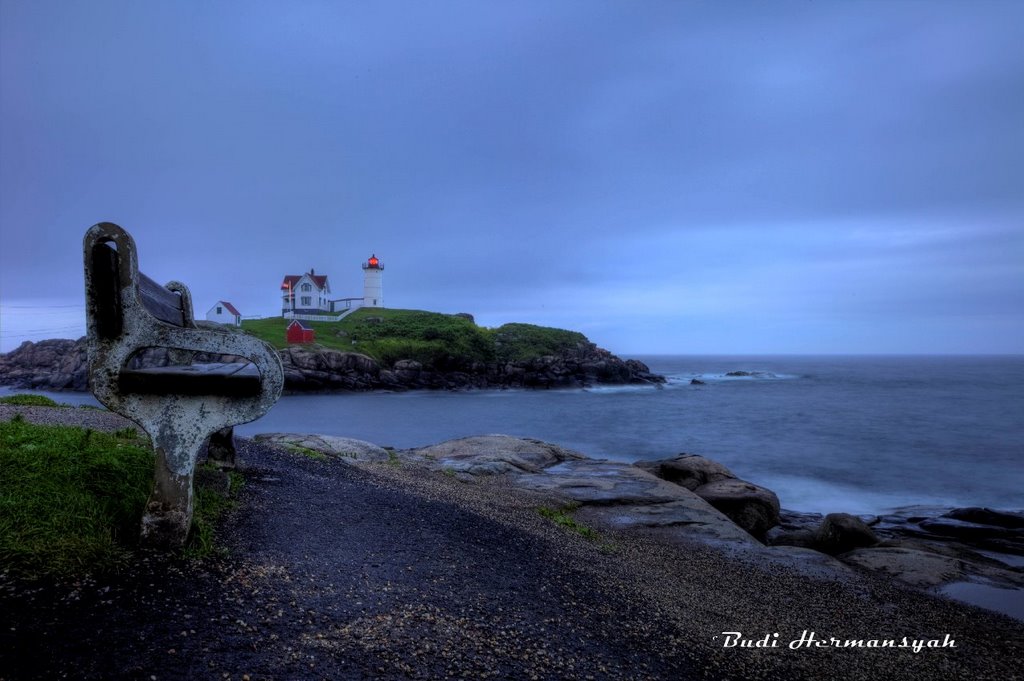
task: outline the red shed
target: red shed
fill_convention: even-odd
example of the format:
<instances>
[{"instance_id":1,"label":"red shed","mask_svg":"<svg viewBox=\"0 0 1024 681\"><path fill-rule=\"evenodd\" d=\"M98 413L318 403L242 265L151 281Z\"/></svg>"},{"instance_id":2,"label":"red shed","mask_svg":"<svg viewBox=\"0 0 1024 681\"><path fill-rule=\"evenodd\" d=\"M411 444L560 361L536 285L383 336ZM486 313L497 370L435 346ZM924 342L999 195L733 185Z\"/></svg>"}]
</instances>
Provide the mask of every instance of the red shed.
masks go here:
<instances>
[{"instance_id":1,"label":"red shed","mask_svg":"<svg viewBox=\"0 0 1024 681\"><path fill-rule=\"evenodd\" d=\"M311 343L315 342L315 330L309 328L305 326L298 320L294 320L286 327L286 339L287 343Z\"/></svg>"}]
</instances>

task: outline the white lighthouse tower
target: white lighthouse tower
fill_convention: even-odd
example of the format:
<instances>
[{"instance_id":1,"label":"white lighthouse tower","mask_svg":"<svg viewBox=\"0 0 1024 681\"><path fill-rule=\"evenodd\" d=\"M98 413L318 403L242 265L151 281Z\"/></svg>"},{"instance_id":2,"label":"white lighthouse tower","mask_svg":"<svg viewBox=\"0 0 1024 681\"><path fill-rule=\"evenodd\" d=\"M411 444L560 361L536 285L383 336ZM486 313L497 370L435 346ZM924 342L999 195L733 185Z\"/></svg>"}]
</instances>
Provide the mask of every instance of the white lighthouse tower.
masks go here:
<instances>
[{"instance_id":1,"label":"white lighthouse tower","mask_svg":"<svg viewBox=\"0 0 1024 681\"><path fill-rule=\"evenodd\" d=\"M362 266L364 273L364 286L363 307L383 307L382 280L383 265L374 254Z\"/></svg>"}]
</instances>

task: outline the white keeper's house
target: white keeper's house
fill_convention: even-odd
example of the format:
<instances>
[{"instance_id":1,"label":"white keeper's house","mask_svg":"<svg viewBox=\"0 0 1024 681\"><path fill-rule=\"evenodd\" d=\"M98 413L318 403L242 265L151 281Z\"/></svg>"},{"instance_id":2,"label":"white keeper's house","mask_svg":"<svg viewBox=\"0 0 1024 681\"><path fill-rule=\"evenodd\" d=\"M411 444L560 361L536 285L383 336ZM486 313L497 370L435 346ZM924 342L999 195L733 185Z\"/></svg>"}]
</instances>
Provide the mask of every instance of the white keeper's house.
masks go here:
<instances>
[{"instance_id":1,"label":"white keeper's house","mask_svg":"<svg viewBox=\"0 0 1024 681\"><path fill-rule=\"evenodd\" d=\"M313 321L337 321L360 307L383 307L382 277L383 263L374 255L361 265L364 273L363 297L332 298L330 283L327 275L318 275L312 267L308 273L300 275L285 275L280 287L282 306L282 316L287 319L297 319Z\"/></svg>"},{"instance_id":2,"label":"white keeper's house","mask_svg":"<svg viewBox=\"0 0 1024 681\"><path fill-rule=\"evenodd\" d=\"M206 320L234 326L241 326L241 314L230 302L224 301L217 301L215 305L206 313Z\"/></svg>"}]
</instances>

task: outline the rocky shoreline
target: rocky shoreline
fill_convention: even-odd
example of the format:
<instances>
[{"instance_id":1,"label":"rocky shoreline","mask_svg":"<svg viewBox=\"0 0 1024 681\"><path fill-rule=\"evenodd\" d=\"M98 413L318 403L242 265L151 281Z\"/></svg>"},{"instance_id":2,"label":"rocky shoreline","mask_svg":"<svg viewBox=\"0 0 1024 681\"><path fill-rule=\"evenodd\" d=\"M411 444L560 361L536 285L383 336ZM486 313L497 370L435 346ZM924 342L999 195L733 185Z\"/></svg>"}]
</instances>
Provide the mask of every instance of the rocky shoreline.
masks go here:
<instances>
[{"instance_id":1,"label":"rocky shoreline","mask_svg":"<svg viewBox=\"0 0 1024 681\"><path fill-rule=\"evenodd\" d=\"M900 524L936 535L932 553L983 566L989 574L941 573L943 584L1001 583L1005 601L1020 593L1021 570L990 557L996 552L971 549L937 530L964 522L992 528L1015 524L1019 515L964 509L956 513L860 519L876 534L877 545L841 553L836 538L860 536L837 520L778 510L778 525L758 531L775 506L771 492L742 480L714 461L687 455L638 465L601 461L543 441L498 435L463 438L403 451L331 435L267 434L237 441L238 472L246 479L240 507L221 526L227 558L222 562L191 563L147 554L122 574L64 584L25 584L0 578L0 607L11 619L0 638L0 666L16 678L195 678L196 674L235 678L398 678L741 678L1014 678L1023 622L972 607L907 578L913 571L889 572L848 559L855 551L917 550L885 533ZM0 405L0 420L19 414L30 421L117 430L128 422L105 410ZM865 647L793 647L808 637L871 642ZM814 549L777 540L813 528ZM722 642L726 631L745 638L744 648ZM753 646L775 631L780 646ZM922 641L920 652L899 643L902 636ZM876 639L895 639L897 650L880 648ZM756 508L725 497L729 489ZM1020 530L993 539L1020 540ZM763 541L738 524L750 525Z\"/></svg>"},{"instance_id":2,"label":"rocky shoreline","mask_svg":"<svg viewBox=\"0 0 1024 681\"><path fill-rule=\"evenodd\" d=\"M285 390L292 393L337 391L408 390L449 390L502 388L568 388L604 384L661 384L666 378L651 372L645 364L636 360L624 360L591 343L581 343L561 353L520 361L483 363L451 357L444 370L426 366L415 360L398 360L388 367L363 354L303 346L290 346L279 351L285 373ZM75 340L53 339L36 342L27 341L11 352L0 355L0 383L11 387L55 391L88 391L85 337ZM167 366L167 351L154 349L137 358L138 366ZM241 361L234 357L205 355L194 358L198 362L222 362Z\"/></svg>"},{"instance_id":3,"label":"rocky shoreline","mask_svg":"<svg viewBox=\"0 0 1024 681\"><path fill-rule=\"evenodd\" d=\"M821 578L845 581L855 572L871 572L908 587L964 597L960 585L968 585L981 597L964 599L1024 620L1024 513L980 508L905 507L883 515L859 516L839 512L822 515L785 509L774 491L742 479L720 463L689 453L661 460L630 463L601 460L539 440L501 435L466 437L420 448L398 450L340 436L290 433L256 434L256 442L322 456L358 467L388 462L447 476L470 485L500 481L509 488L552 496L578 521L592 527L652 536L671 544L686 546L696 542L722 549L739 559L761 564L775 564ZM131 425L126 419L104 410L0 405L0 421L20 414L30 421L115 430Z\"/></svg>"},{"instance_id":4,"label":"rocky shoreline","mask_svg":"<svg viewBox=\"0 0 1024 681\"><path fill-rule=\"evenodd\" d=\"M1024 621L1024 513L978 508L947 509L910 507L882 516L857 516L840 512L823 515L783 510L775 492L736 477L727 467L699 455L683 454L669 459L631 464L591 459L582 454L542 441L499 435L467 437L416 449L390 451L370 443L332 435L257 434L256 441L316 452L356 465L392 460L448 474L471 485L484 478L502 477L514 488L556 496L578 521L594 527L652 535L674 544L709 543L743 560L779 565L822 578L847 581L853 572L871 572L909 587L963 596L955 587L963 583L1016 595L996 604L998 610ZM988 600L972 602L992 607Z\"/></svg>"}]
</instances>

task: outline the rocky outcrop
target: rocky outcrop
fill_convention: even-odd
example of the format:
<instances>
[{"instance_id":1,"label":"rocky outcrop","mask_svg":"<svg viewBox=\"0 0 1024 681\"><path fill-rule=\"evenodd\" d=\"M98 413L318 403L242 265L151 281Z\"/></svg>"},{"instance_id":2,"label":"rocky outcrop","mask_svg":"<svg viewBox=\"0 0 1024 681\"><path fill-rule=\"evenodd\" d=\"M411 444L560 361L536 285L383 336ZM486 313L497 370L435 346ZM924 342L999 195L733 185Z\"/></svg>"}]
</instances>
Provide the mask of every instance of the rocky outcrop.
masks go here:
<instances>
[{"instance_id":1,"label":"rocky outcrop","mask_svg":"<svg viewBox=\"0 0 1024 681\"><path fill-rule=\"evenodd\" d=\"M589 459L581 454L542 441L499 435L453 439L430 447L394 452L398 465L426 466L469 484L510 485L535 496L539 507L558 508L586 527L639 533L688 548L696 542L716 545L738 559L784 566L819 579L847 579L851 569L830 556L806 549L765 546L727 516L685 486L669 482L631 464ZM711 473L700 478L702 485L726 468L700 457L691 457L696 467L708 469Z\"/></svg>"},{"instance_id":2,"label":"rocky outcrop","mask_svg":"<svg viewBox=\"0 0 1024 681\"><path fill-rule=\"evenodd\" d=\"M298 346L291 346L279 351L285 373L285 389L293 391L370 390L381 386L380 381L381 370L379 364L373 359L362 354L324 350L317 351Z\"/></svg>"},{"instance_id":3,"label":"rocky outcrop","mask_svg":"<svg viewBox=\"0 0 1024 681\"><path fill-rule=\"evenodd\" d=\"M292 450L336 458L346 463L369 462L381 462L390 460L392 455L385 449L372 443L351 438L326 435L312 435L288 433L265 433L254 436L256 440L279 445Z\"/></svg>"},{"instance_id":4,"label":"rocky outcrop","mask_svg":"<svg viewBox=\"0 0 1024 681\"><path fill-rule=\"evenodd\" d=\"M834 555L840 554L860 548L870 547L879 543L878 538L867 524L858 517L845 513L833 513L825 516L814 537L814 547L818 550Z\"/></svg>"},{"instance_id":5,"label":"rocky outcrop","mask_svg":"<svg viewBox=\"0 0 1024 681\"><path fill-rule=\"evenodd\" d=\"M777 495L769 489L738 479L724 479L708 483L695 489L694 492L756 538L763 539L767 531L778 524L780 507Z\"/></svg>"},{"instance_id":6,"label":"rocky outcrop","mask_svg":"<svg viewBox=\"0 0 1024 681\"><path fill-rule=\"evenodd\" d=\"M80 391L87 391L87 366L85 344L85 337L76 340L54 339L36 342L26 341L13 351L0 355L0 383L18 387L57 391L65 390Z\"/></svg>"},{"instance_id":7,"label":"rocky outcrop","mask_svg":"<svg viewBox=\"0 0 1024 681\"><path fill-rule=\"evenodd\" d=\"M542 473L520 476L515 481L517 485L537 491L557 491L576 503L599 506L658 505L690 497L677 487L626 464L586 459L581 459L549 468Z\"/></svg>"},{"instance_id":8,"label":"rocky outcrop","mask_svg":"<svg viewBox=\"0 0 1024 681\"><path fill-rule=\"evenodd\" d=\"M881 573L913 586L928 588L964 578L965 574L962 562L955 557L931 550L898 546L889 546L870 549L857 549L843 555L843 561L869 571Z\"/></svg>"},{"instance_id":9,"label":"rocky outcrop","mask_svg":"<svg viewBox=\"0 0 1024 681\"><path fill-rule=\"evenodd\" d=\"M582 343L560 354L518 361L488 363L450 358L443 369L425 366L412 359L398 360L387 368L366 355L307 346L291 346L279 351L285 373L285 390L295 392L438 389L453 390L476 388L539 388L584 387L597 384L660 384L665 378L651 373L647 365L635 360L623 360L593 344ZM24 343L12 352L0 356L0 383L18 387L51 390L87 390L85 341L83 337L77 341L57 340ZM170 363L167 350L150 348L133 359L133 366L165 366ZM221 362L244 361L237 357L200 354L195 362Z\"/></svg>"},{"instance_id":10,"label":"rocky outcrop","mask_svg":"<svg viewBox=\"0 0 1024 681\"><path fill-rule=\"evenodd\" d=\"M635 466L643 469L658 477L691 490L755 537L763 539L766 533L779 522L780 503L777 496L770 490L737 478L727 467L704 457L685 453L670 459L636 462Z\"/></svg>"},{"instance_id":11,"label":"rocky outcrop","mask_svg":"<svg viewBox=\"0 0 1024 681\"><path fill-rule=\"evenodd\" d=\"M955 544L976 552L992 552L1024 557L1024 513L1003 511L973 507L948 510L928 507L906 507L876 518L871 528L884 541L909 541L948 545Z\"/></svg>"},{"instance_id":12,"label":"rocky outcrop","mask_svg":"<svg viewBox=\"0 0 1024 681\"><path fill-rule=\"evenodd\" d=\"M912 586L926 588L963 583L980 584L1006 589L1024 589L1024 514L979 508L944 509L928 507L908 507L884 516L855 516L839 513L826 515L782 511L780 525L767 533L767 542L774 546L800 546L833 555L848 565L881 574Z\"/></svg>"},{"instance_id":13,"label":"rocky outcrop","mask_svg":"<svg viewBox=\"0 0 1024 681\"><path fill-rule=\"evenodd\" d=\"M977 553L955 543L942 543L907 541L890 541L871 548L856 549L838 556L842 561L850 565L885 575L912 586L927 588L958 583L971 583L987 585L999 589L1024 590L1024 571L987 555Z\"/></svg>"},{"instance_id":14,"label":"rocky outcrop","mask_svg":"<svg viewBox=\"0 0 1024 681\"><path fill-rule=\"evenodd\" d=\"M702 486L716 481L736 478L729 469L721 464L701 456L683 453L674 458L661 460L636 462L634 465L660 478L687 488L692 491Z\"/></svg>"},{"instance_id":15,"label":"rocky outcrop","mask_svg":"<svg viewBox=\"0 0 1024 681\"><path fill-rule=\"evenodd\" d=\"M414 450L412 454L447 470L474 475L492 475L508 473L535 473L565 461L583 459L583 455L564 448L537 440L498 435L489 435L457 439Z\"/></svg>"},{"instance_id":16,"label":"rocky outcrop","mask_svg":"<svg viewBox=\"0 0 1024 681\"><path fill-rule=\"evenodd\" d=\"M926 588L964 583L968 586L988 585L1004 589L1024 589L1024 514L983 508L939 509L913 507L880 517L833 513L826 515L780 510L777 496L771 491L736 478L725 466L700 456L683 454L671 459L637 462L634 466L693 492L770 548L806 565L815 563L813 556L820 556L819 566L828 574L836 574L838 562L854 568L875 572L912 586ZM653 527L672 521L680 511L675 502L649 506L632 514L628 525L642 518Z\"/></svg>"},{"instance_id":17,"label":"rocky outcrop","mask_svg":"<svg viewBox=\"0 0 1024 681\"><path fill-rule=\"evenodd\" d=\"M1024 530L1024 513L1018 512L997 511L992 509L976 507L967 507L952 510L944 514L943 517L970 523L981 526L996 527L1019 530Z\"/></svg>"},{"instance_id":18,"label":"rocky outcrop","mask_svg":"<svg viewBox=\"0 0 1024 681\"><path fill-rule=\"evenodd\" d=\"M685 487L667 482L631 464L589 459L580 453L538 440L501 435L488 435L456 439L421 448L396 452L399 460L443 471L467 482L472 482L501 477L520 489L559 501L574 509L573 513L584 522L619 529L655 532L669 540L684 543L696 537L742 550L762 551L763 547L727 517ZM790 560L777 551L779 559Z\"/></svg>"}]
</instances>

